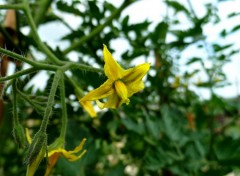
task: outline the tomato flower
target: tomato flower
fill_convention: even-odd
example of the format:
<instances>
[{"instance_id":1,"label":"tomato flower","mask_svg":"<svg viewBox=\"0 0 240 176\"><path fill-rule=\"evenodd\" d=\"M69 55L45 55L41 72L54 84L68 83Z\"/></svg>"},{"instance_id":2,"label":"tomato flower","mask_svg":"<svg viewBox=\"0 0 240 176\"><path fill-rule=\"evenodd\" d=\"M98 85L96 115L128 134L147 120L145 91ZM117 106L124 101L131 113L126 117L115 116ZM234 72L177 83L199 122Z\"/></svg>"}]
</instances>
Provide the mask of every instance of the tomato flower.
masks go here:
<instances>
[{"instance_id":1,"label":"tomato flower","mask_svg":"<svg viewBox=\"0 0 240 176\"><path fill-rule=\"evenodd\" d=\"M112 108L114 109L120 107L124 103L128 105L130 101L129 99L133 94L138 92L144 88L144 84L142 79L146 74L150 68L150 64L148 63L141 64L135 67L125 70L116 62L109 51L104 44L103 52L105 64L104 69L105 75L109 78L99 87L91 91L86 95L80 99L80 103L85 104L90 101L96 101L97 104L101 109L106 108ZM99 100L107 98L106 102L101 101Z\"/></svg>"}]
</instances>

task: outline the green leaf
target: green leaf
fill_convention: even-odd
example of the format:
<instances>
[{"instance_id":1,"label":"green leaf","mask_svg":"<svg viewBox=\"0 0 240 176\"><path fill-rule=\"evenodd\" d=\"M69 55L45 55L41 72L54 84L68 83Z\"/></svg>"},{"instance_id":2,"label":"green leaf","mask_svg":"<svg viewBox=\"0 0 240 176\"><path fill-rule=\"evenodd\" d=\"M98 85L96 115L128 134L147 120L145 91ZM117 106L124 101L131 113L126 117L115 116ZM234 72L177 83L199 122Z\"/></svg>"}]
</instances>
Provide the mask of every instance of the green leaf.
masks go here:
<instances>
[{"instance_id":1,"label":"green leaf","mask_svg":"<svg viewBox=\"0 0 240 176\"><path fill-rule=\"evenodd\" d=\"M240 29L240 25L236 25L234 28L233 27L229 33L232 33L238 31Z\"/></svg>"},{"instance_id":2,"label":"green leaf","mask_svg":"<svg viewBox=\"0 0 240 176\"><path fill-rule=\"evenodd\" d=\"M120 176L124 175L124 170L125 166L121 163L118 163L118 164L114 166L108 171L106 175L109 176Z\"/></svg>"},{"instance_id":3,"label":"green leaf","mask_svg":"<svg viewBox=\"0 0 240 176\"><path fill-rule=\"evenodd\" d=\"M213 44L214 51L217 52L230 48L230 47L234 45L232 44L221 45L217 44ZM240 26L239 25L239 27L240 27Z\"/></svg>"},{"instance_id":4,"label":"green leaf","mask_svg":"<svg viewBox=\"0 0 240 176\"><path fill-rule=\"evenodd\" d=\"M164 1L166 4L175 9L176 13L178 12L182 12L181 11L185 13L186 13L186 15L190 16L190 14L187 8L186 8L180 3L176 1Z\"/></svg>"},{"instance_id":5,"label":"green leaf","mask_svg":"<svg viewBox=\"0 0 240 176\"><path fill-rule=\"evenodd\" d=\"M140 121L141 122L137 122L129 118L124 118L126 119L122 119L122 122L128 130L135 132L138 134L142 135L146 132L145 131L144 123Z\"/></svg>"},{"instance_id":6,"label":"green leaf","mask_svg":"<svg viewBox=\"0 0 240 176\"><path fill-rule=\"evenodd\" d=\"M181 127L180 124L182 116L181 115L177 113L172 109L167 106L163 106L162 108L161 106L162 119L163 131L167 136L170 140L175 141L181 141L183 140L181 131L180 130Z\"/></svg>"},{"instance_id":7,"label":"green leaf","mask_svg":"<svg viewBox=\"0 0 240 176\"><path fill-rule=\"evenodd\" d=\"M151 36L152 41L155 43L159 42L157 41L165 42L166 36L168 31L168 27L169 27L167 23L165 22L160 22L156 27L154 31Z\"/></svg>"},{"instance_id":8,"label":"green leaf","mask_svg":"<svg viewBox=\"0 0 240 176\"><path fill-rule=\"evenodd\" d=\"M56 4L58 9L64 12L71 13L75 15L82 16L84 16L84 13L81 12L76 8L72 5L68 5L68 3L63 1L58 1Z\"/></svg>"},{"instance_id":9,"label":"green leaf","mask_svg":"<svg viewBox=\"0 0 240 176\"><path fill-rule=\"evenodd\" d=\"M169 157L168 156L164 150L160 146L155 149L149 150L146 153L146 157L144 159L145 162L144 167L146 167L148 170L155 171L159 170L167 165L172 163L173 161L173 159Z\"/></svg>"},{"instance_id":10,"label":"green leaf","mask_svg":"<svg viewBox=\"0 0 240 176\"><path fill-rule=\"evenodd\" d=\"M215 150L216 155L220 163L227 165L234 165L239 166L240 160L240 141L238 140L234 140L231 138L225 138L225 139L216 145Z\"/></svg>"},{"instance_id":11,"label":"green leaf","mask_svg":"<svg viewBox=\"0 0 240 176\"><path fill-rule=\"evenodd\" d=\"M201 61L202 61L202 58L196 57L194 57L190 59L186 64L187 65L189 65L196 62Z\"/></svg>"},{"instance_id":12,"label":"green leaf","mask_svg":"<svg viewBox=\"0 0 240 176\"><path fill-rule=\"evenodd\" d=\"M237 12L234 12L230 13L227 17L229 18L234 17L240 15L240 12L236 13Z\"/></svg>"}]
</instances>

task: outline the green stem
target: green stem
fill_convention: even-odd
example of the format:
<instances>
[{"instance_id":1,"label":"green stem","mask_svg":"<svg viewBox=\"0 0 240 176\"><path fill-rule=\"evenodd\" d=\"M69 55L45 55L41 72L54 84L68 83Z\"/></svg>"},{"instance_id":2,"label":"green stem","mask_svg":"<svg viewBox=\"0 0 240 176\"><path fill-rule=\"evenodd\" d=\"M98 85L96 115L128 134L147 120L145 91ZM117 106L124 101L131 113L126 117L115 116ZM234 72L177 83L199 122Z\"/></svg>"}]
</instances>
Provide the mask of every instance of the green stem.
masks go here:
<instances>
[{"instance_id":1,"label":"green stem","mask_svg":"<svg viewBox=\"0 0 240 176\"><path fill-rule=\"evenodd\" d=\"M41 22L42 20L46 15L47 13L47 11L49 7L53 1L54 0L41 0L39 3L39 8L37 10L37 12L36 12L34 17L34 21L37 27Z\"/></svg>"},{"instance_id":2,"label":"green stem","mask_svg":"<svg viewBox=\"0 0 240 176\"><path fill-rule=\"evenodd\" d=\"M15 78L12 82L12 87L13 103L13 132L12 132L16 143L20 146L22 147L26 147L27 144L25 135L24 130L19 121L17 106L17 81Z\"/></svg>"},{"instance_id":3,"label":"green stem","mask_svg":"<svg viewBox=\"0 0 240 176\"><path fill-rule=\"evenodd\" d=\"M47 104L47 107L46 107L44 115L41 126L39 131L44 132L46 132L47 127L49 119L52 113L52 108L54 103L54 99L56 92L56 91L58 87L59 81L61 79L61 75L63 74L61 69L59 69L55 74L51 88Z\"/></svg>"},{"instance_id":4,"label":"green stem","mask_svg":"<svg viewBox=\"0 0 240 176\"><path fill-rule=\"evenodd\" d=\"M20 10L24 9L24 4L20 3L21 4L4 4L0 5L0 9L11 9Z\"/></svg>"},{"instance_id":5,"label":"green stem","mask_svg":"<svg viewBox=\"0 0 240 176\"><path fill-rule=\"evenodd\" d=\"M41 106L33 102L28 96L23 93L17 88L16 89L17 93L26 101L33 107L34 107L36 111L40 114L42 114L43 111L44 113L44 108Z\"/></svg>"},{"instance_id":6,"label":"green stem","mask_svg":"<svg viewBox=\"0 0 240 176\"><path fill-rule=\"evenodd\" d=\"M14 74L9 76L3 77L0 78L0 83L8 80L15 79L23 75L29 74L35 72L39 70L39 69L34 68L31 68L23 70L17 72Z\"/></svg>"},{"instance_id":7,"label":"green stem","mask_svg":"<svg viewBox=\"0 0 240 176\"><path fill-rule=\"evenodd\" d=\"M45 64L35 61L29 59L20 55L5 49L0 47L0 53L2 53L15 59L29 64L29 65L39 68L46 68L48 70L55 70L59 67L54 65Z\"/></svg>"},{"instance_id":8,"label":"green stem","mask_svg":"<svg viewBox=\"0 0 240 176\"><path fill-rule=\"evenodd\" d=\"M65 87L64 80L64 76L62 73L61 78L59 83L60 95L61 102L62 116L62 126L60 136L60 139L61 137L64 141L66 133L67 129L67 125L68 121L67 116L67 111L65 99Z\"/></svg>"},{"instance_id":9,"label":"green stem","mask_svg":"<svg viewBox=\"0 0 240 176\"><path fill-rule=\"evenodd\" d=\"M92 67L87 65L77 63L69 62L70 66L69 65L70 69L78 69L88 71L94 72L98 72L103 73L103 69L97 68Z\"/></svg>"},{"instance_id":10,"label":"green stem","mask_svg":"<svg viewBox=\"0 0 240 176\"><path fill-rule=\"evenodd\" d=\"M13 82L13 87L12 91L13 97L13 124L15 128L19 123L18 115L17 110L17 96L16 85L17 87L16 83L16 79L14 79Z\"/></svg>"},{"instance_id":11,"label":"green stem","mask_svg":"<svg viewBox=\"0 0 240 176\"><path fill-rule=\"evenodd\" d=\"M30 26L32 34L35 40L39 47L48 57L52 62L59 65L63 65L63 63L51 52L41 40L37 32L37 29L32 16L30 10L28 2L28 0L24 0L24 11Z\"/></svg>"},{"instance_id":12,"label":"green stem","mask_svg":"<svg viewBox=\"0 0 240 176\"><path fill-rule=\"evenodd\" d=\"M35 62L28 59L18 54L12 52L6 49L0 47L0 53L2 53L13 58L17 60L22 61L29 64L33 66L35 65Z\"/></svg>"},{"instance_id":13,"label":"green stem","mask_svg":"<svg viewBox=\"0 0 240 176\"><path fill-rule=\"evenodd\" d=\"M78 96L83 97L84 96L84 92L77 84L75 80L71 78L66 75L67 80L71 85L72 83L72 85L74 88L77 95Z\"/></svg>"},{"instance_id":14,"label":"green stem","mask_svg":"<svg viewBox=\"0 0 240 176\"><path fill-rule=\"evenodd\" d=\"M71 46L70 46L63 51L64 56L65 55L67 54L73 50L77 48L87 41L91 39L96 35L101 32L104 28L110 24L114 18L115 18L121 13L124 8L125 8L133 2L135 1L133 0L125 0L121 6L115 11L113 12L111 16L107 18L104 24L100 25L94 29L92 31L90 34L85 36L81 38L76 42L71 44Z\"/></svg>"},{"instance_id":15,"label":"green stem","mask_svg":"<svg viewBox=\"0 0 240 176\"><path fill-rule=\"evenodd\" d=\"M193 8L192 4L190 0L187 0L187 2L189 6L190 10L193 15L194 18L197 19L198 19L198 18Z\"/></svg>"}]
</instances>

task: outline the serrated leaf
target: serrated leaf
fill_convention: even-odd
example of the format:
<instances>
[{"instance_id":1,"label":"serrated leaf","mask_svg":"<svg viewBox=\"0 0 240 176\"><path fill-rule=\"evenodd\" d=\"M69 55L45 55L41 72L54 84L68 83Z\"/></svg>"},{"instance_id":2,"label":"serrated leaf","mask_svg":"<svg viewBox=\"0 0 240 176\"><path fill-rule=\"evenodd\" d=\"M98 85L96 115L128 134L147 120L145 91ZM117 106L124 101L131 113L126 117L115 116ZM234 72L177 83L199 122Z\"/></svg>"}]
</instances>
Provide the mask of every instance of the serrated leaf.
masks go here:
<instances>
[{"instance_id":1,"label":"serrated leaf","mask_svg":"<svg viewBox=\"0 0 240 176\"><path fill-rule=\"evenodd\" d=\"M229 33L231 33L235 32L240 29L240 25L237 25L233 28L232 29Z\"/></svg>"},{"instance_id":2,"label":"serrated leaf","mask_svg":"<svg viewBox=\"0 0 240 176\"><path fill-rule=\"evenodd\" d=\"M159 39L161 42L165 42L166 37L168 30L168 24L165 22L160 22L156 27L153 33L152 32L151 38L153 42L157 42Z\"/></svg>"},{"instance_id":3,"label":"serrated leaf","mask_svg":"<svg viewBox=\"0 0 240 176\"><path fill-rule=\"evenodd\" d=\"M198 57L194 57L190 59L186 64L186 65L190 65L191 64L202 60L202 59Z\"/></svg>"},{"instance_id":4,"label":"serrated leaf","mask_svg":"<svg viewBox=\"0 0 240 176\"><path fill-rule=\"evenodd\" d=\"M83 16L85 15L72 5L68 5L68 3L63 1L58 1L56 4L58 9L61 11L74 14L74 15Z\"/></svg>"},{"instance_id":5,"label":"serrated leaf","mask_svg":"<svg viewBox=\"0 0 240 176\"><path fill-rule=\"evenodd\" d=\"M225 49L229 48L234 45L232 44L221 45L217 44L213 44L214 51L216 52L221 51ZM239 27L240 27L240 26L239 25Z\"/></svg>"},{"instance_id":6,"label":"serrated leaf","mask_svg":"<svg viewBox=\"0 0 240 176\"><path fill-rule=\"evenodd\" d=\"M217 145L215 148L215 152L217 157L220 162L225 164L228 165L239 165L240 161L240 141L238 140L234 140L230 138L225 138L223 141L218 144Z\"/></svg>"},{"instance_id":7,"label":"serrated leaf","mask_svg":"<svg viewBox=\"0 0 240 176\"><path fill-rule=\"evenodd\" d=\"M187 14L187 15L191 15L190 14L187 8L186 9L183 5L176 1L165 1L166 4L175 9L176 13L181 11Z\"/></svg>"}]
</instances>

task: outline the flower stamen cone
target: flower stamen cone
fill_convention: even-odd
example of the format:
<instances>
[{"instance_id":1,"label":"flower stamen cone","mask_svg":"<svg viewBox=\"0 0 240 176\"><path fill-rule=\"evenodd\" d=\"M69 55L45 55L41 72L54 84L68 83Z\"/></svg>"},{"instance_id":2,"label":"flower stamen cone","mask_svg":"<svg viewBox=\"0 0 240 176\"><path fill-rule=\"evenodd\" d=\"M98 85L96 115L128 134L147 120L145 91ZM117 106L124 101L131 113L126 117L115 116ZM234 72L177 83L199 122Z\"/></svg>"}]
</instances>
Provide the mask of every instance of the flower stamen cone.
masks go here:
<instances>
[{"instance_id":1,"label":"flower stamen cone","mask_svg":"<svg viewBox=\"0 0 240 176\"><path fill-rule=\"evenodd\" d=\"M128 98L128 93L126 85L122 82L123 81L118 80L116 82L115 80L114 86L118 96L121 97L121 98L123 102L124 103L129 104L130 100Z\"/></svg>"}]
</instances>

